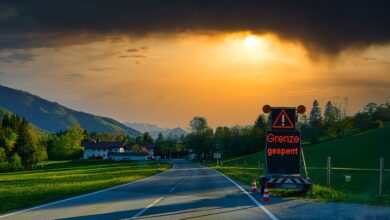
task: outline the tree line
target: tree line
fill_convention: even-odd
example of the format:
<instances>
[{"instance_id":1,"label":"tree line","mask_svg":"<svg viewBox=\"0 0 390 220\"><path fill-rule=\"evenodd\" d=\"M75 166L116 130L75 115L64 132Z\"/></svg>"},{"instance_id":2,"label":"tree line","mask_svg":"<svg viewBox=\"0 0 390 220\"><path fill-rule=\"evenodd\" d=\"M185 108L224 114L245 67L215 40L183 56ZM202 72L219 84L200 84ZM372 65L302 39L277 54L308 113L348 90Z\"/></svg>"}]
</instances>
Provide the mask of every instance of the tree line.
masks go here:
<instances>
[{"instance_id":1,"label":"tree line","mask_svg":"<svg viewBox=\"0 0 390 220\"><path fill-rule=\"evenodd\" d=\"M302 138L306 143L314 144L324 140L338 138L347 135L383 127L385 122L390 121L390 101L383 104L368 103L363 110L352 116L348 114L349 108L348 99L342 99L338 97L333 101L329 101L325 104L325 108L323 113L318 101L315 99L308 114L299 115L297 126L301 131ZM266 131L270 129L270 115L260 114L252 125L227 127L223 126L217 127L214 131L208 124L206 118L197 116L192 119L189 124L191 133L182 140L183 145L182 148L194 153L199 161L212 158L214 152L220 152L224 156L249 154L263 150L265 145L265 137Z\"/></svg>"},{"instance_id":2,"label":"tree line","mask_svg":"<svg viewBox=\"0 0 390 220\"><path fill-rule=\"evenodd\" d=\"M222 125L212 130L205 117L195 116L189 123L190 131L188 135L165 137L161 134L154 140L148 132L135 138L121 132L105 133L88 132L75 123L67 130L52 134L44 132L33 126L24 118L11 114L5 113L0 119L0 171L13 171L34 169L41 161L50 160L78 159L82 157L83 150L82 141L116 141L128 143L133 151L141 151L141 146L154 144L155 148L155 154L163 157L181 157L192 153L200 160L212 158L214 152L220 152L223 156L248 154L260 151L264 148L266 131L270 129L269 120L269 115L260 114L252 125L227 127ZM303 141L314 144L326 139L330 139L378 128L383 127L385 122L390 121L390 101L383 104L370 103L365 106L363 110L352 116L348 115L348 105L347 100L336 99L335 101L328 101L325 105L323 114L318 100L314 101L308 114L300 115L297 126L301 131Z\"/></svg>"},{"instance_id":3,"label":"tree line","mask_svg":"<svg viewBox=\"0 0 390 220\"><path fill-rule=\"evenodd\" d=\"M148 132L142 135L134 138L119 131L112 133L104 133L88 132L77 123L73 123L68 130L58 132L54 134L48 133L40 130L29 123L26 118L11 114L5 112L0 119L0 172L9 171L30 170L36 168L42 161L49 160L69 160L82 158L83 150L82 141L116 141L130 144L133 151L143 151L140 146L155 143Z\"/></svg>"}]
</instances>

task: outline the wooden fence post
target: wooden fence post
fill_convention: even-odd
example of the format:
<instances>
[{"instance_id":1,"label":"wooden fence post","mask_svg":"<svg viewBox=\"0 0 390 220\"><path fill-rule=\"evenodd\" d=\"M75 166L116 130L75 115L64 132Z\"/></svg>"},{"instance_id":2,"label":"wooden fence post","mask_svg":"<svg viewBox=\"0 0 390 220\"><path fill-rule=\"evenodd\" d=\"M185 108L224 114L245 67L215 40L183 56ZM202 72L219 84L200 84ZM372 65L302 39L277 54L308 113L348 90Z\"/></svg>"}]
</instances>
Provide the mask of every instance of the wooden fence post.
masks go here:
<instances>
[{"instance_id":1,"label":"wooden fence post","mask_svg":"<svg viewBox=\"0 0 390 220\"><path fill-rule=\"evenodd\" d=\"M331 182L331 158L329 155L327 158L327 184L328 188L330 188Z\"/></svg>"},{"instance_id":2,"label":"wooden fence post","mask_svg":"<svg viewBox=\"0 0 390 220\"><path fill-rule=\"evenodd\" d=\"M382 156L380 159L380 169L379 173L380 171L379 180L379 196L382 196L383 194L383 182L384 166L384 159Z\"/></svg>"}]
</instances>

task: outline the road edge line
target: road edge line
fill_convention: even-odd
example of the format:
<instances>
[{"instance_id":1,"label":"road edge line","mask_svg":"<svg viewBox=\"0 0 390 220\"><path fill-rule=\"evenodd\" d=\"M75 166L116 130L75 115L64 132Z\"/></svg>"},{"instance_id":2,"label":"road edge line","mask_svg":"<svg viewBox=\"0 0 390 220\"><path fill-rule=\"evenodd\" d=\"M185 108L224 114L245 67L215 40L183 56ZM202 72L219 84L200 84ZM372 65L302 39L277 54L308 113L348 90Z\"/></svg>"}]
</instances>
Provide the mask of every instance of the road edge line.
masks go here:
<instances>
[{"instance_id":1,"label":"road edge line","mask_svg":"<svg viewBox=\"0 0 390 220\"><path fill-rule=\"evenodd\" d=\"M232 183L243 192L266 214L273 220L280 220L273 214L257 200L238 184L235 181L228 177L224 174L214 169L210 168L208 168L216 172L224 177Z\"/></svg>"},{"instance_id":2,"label":"road edge line","mask_svg":"<svg viewBox=\"0 0 390 220\"><path fill-rule=\"evenodd\" d=\"M135 180L137 181L130 182L120 185L105 189L89 193L80 195L57 201L51 202L46 204L35 206L25 209L14 212L8 213L9 214L0 215L0 218L3 218L11 216L17 214L37 209L56 204L72 200L89 196L107 191L118 188L126 186L139 182L144 181L153 177L159 176L160 175L175 168L175 163L167 161L169 163L173 164L173 167L160 173L147 177L143 179Z\"/></svg>"}]
</instances>

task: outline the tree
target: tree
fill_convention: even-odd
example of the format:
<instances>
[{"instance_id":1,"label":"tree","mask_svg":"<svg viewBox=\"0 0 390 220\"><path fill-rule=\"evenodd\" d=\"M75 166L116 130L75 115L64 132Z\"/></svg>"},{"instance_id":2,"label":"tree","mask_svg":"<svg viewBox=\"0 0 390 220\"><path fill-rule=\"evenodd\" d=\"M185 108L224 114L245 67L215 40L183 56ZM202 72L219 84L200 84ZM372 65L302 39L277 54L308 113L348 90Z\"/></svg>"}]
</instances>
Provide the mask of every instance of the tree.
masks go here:
<instances>
[{"instance_id":1,"label":"tree","mask_svg":"<svg viewBox=\"0 0 390 220\"><path fill-rule=\"evenodd\" d=\"M51 136L49 143L49 159L75 159L81 157L83 149L81 145L85 137L85 132L77 123L73 123L67 131L60 134Z\"/></svg>"},{"instance_id":2,"label":"tree","mask_svg":"<svg viewBox=\"0 0 390 220\"><path fill-rule=\"evenodd\" d=\"M228 153L229 151L229 142L230 132L228 127L217 127L215 133L215 141L217 149L217 150L223 154Z\"/></svg>"},{"instance_id":3,"label":"tree","mask_svg":"<svg viewBox=\"0 0 390 220\"><path fill-rule=\"evenodd\" d=\"M324 122L327 123L328 123L335 120L334 110L334 106L333 106L332 102L328 101L326 104L324 112Z\"/></svg>"},{"instance_id":4,"label":"tree","mask_svg":"<svg viewBox=\"0 0 390 220\"><path fill-rule=\"evenodd\" d=\"M259 115L255 122L254 126L257 128L258 128L262 130L266 130L268 125L267 119L265 118L264 114L260 114L262 115Z\"/></svg>"},{"instance_id":5,"label":"tree","mask_svg":"<svg viewBox=\"0 0 390 220\"><path fill-rule=\"evenodd\" d=\"M339 96L338 96L334 98L333 104L334 108L335 120L338 121L347 117L348 116L349 108L349 102L348 97L345 97L343 98Z\"/></svg>"},{"instance_id":6,"label":"tree","mask_svg":"<svg viewBox=\"0 0 390 220\"><path fill-rule=\"evenodd\" d=\"M162 134L160 133L159 132L157 139L155 141L155 155L160 155L164 154L163 146L164 142L164 138Z\"/></svg>"},{"instance_id":7,"label":"tree","mask_svg":"<svg viewBox=\"0 0 390 220\"><path fill-rule=\"evenodd\" d=\"M18 171L22 169L23 169L22 162L22 160L20 156L16 153L12 155L9 160L9 169L13 171Z\"/></svg>"},{"instance_id":8,"label":"tree","mask_svg":"<svg viewBox=\"0 0 390 220\"><path fill-rule=\"evenodd\" d=\"M374 113L375 113L379 106L378 105L378 104L371 102L369 103L365 106L365 107L363 111L364 112L368 114L368 116L372 117Z\"/></svg>"},{"instance_id":9,"label":"tree","mask_svg":"<svg viewBox=\"0 0 390 220\"><path fill-rule=\"evenodd\" d=\"M153 139L149 133L150 132L145 132L142 136L142 144L153 144Z\"/></svg>"},{"instance_id":10,"label":"tree","mask_svg":"<svg viewBox=\"0 0 390 220\"><path fill-rule=\"evenodd\" d=\"M131 146L130 149L132 152L139 152L140 148L137 144L135 144Z\"/></svg>"},{"instance_id":11,"label":"tree","mask_svg":"<svg viewBox=\"0 0 390 220\"><path fill-rule=\"evenodd\" d=\"M6 153L4 148L2 147L0 147L0 171L4 171L8 170L8 163Z\"/></svg>"},{"instance_id":12,"label":"tree","mask_svg":"<svg viewBox=\"0 0 390 220\"><path fill-rule=\"evenodd\" d=\"M195 116L190 122L190 126L191 132L195 132L195 133L204 131L204 130L208 128L208 124L206 118L198 116Z\"/></svg>"},{"instance_id":13,"label":"tree","mask_svg":"<svg viewBox=\"0 0 390 220\"><path fill-rule=\"evenodd\" d=\"M38 161L38 159L36 153L38 150L36 139L36 135L32 128L30 128L29 124L25 118L23 118L18 130L18 136L15 147L18 154L22 158L22 162L23 166L27 169L31 169Z\"/></svg>"},{"instance_id":14,"label":"tree","mask_svg":"<svg viewBox=\"0 0 390 220\"><path fill-rule=\"evenodd\" d=\"M374 123L371 119L368 113L366 112L358 112L354 117L354 127L358 129L358 130L362 132L372 129L376 128Z\"/></svg>"},{"instance_id":15,"label":"tree","mask_svg":"<svg viewBox=\"0 0 390 220\"><path fill-rule=\"evenodd\" d=\"M309 119L310 125L313 127L319 127L321 124L322 119L321 114L321 110L319 106L319 104L317 100L315 100L311 109Z\"/></svg>"}]
</instances>

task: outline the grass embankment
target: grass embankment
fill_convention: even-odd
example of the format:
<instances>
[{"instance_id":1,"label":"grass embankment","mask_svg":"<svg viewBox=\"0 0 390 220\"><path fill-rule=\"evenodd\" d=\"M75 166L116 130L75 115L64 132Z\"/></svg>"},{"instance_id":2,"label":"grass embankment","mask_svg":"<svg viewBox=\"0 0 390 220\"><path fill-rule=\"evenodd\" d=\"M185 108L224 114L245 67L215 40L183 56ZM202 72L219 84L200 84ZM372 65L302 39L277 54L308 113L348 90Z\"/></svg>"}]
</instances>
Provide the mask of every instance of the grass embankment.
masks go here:
<instances>
[{"instance_id":1,"label":"grass embankment","mask_svg":"<svg viewBox=\"0 0 390 220\"><path fill-rule=\"evenodd\" d=\"M137 180L150 176L169 169L172 165L164 163L160 165L153 161L130 161L126 162L102 161L80 161L59 161L47 162L44 167L38 170L6 173L0 173L0 212L27 207L66 198L77 195L95 191Z\"/></svg>"},{"instance_id":2,"label":"grass embankment","mask_svg":"<svg viewBox=\"0 0 390 220\"><path fill-rule=\"evenodd\" d=\"M390 170L390 139L390 125L388 122L384 128L373 130L339 139L325 142L304 148L304 152L308 168L308 173L314 184L313 195L303 195L291 190L271 190L272 195L276 195L313 198L319 201L336 201L353 202L373 204L383 204L390 205L390 171L384 172L383 191L385 196L380 198L377 196L379 191L379 171L366 170L338 169L339 168L348 168L379 169L379 158L384 156L385 164L385 169ZM214 165L213 167L237 180L249 185L254 178L263 174L264 151L251 155L223 160L223 167ZM327 170L325 169L327 161L327 156L331 156L333 169L331 175L331 190L326 187ZM352 178L352 182L345 182L345 176L349 174Z\"/></svg>"}]
</instances>

